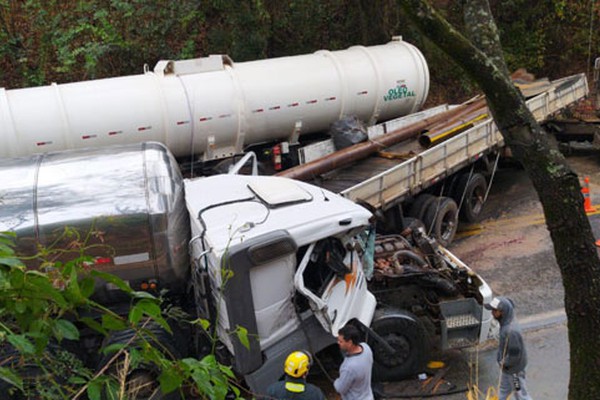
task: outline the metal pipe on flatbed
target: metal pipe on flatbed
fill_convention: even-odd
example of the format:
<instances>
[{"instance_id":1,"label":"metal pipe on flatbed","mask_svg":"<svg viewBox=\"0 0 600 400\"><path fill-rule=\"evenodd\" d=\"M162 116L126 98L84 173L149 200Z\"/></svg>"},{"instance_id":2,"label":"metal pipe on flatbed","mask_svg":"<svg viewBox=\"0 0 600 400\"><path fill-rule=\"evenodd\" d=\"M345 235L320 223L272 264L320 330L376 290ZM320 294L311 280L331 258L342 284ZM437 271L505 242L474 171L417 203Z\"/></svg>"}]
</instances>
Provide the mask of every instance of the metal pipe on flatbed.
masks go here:
<instances>
[{"instance_id":1,"label":"metal pipe on flatbed","mask_svg":"<svg viewBox=\"0 0 600 400\"><path fill-rule=\"evenodd\" d=\"M456 125L456 123L463 123L470 116L488 112L486 103L485 98L481 97L477 97L471 101L472 106L469 110L465 110L445 120L435 123L428 127L427 132L447 130L452 126Z\"/></svg>"},{"instance_id":2,"label":"metal pipe on flatbed","mask_svg":"<svg viewBox=\"0 0 600 400\"><path fill-rule=\"evenodd\" d=\"M292 168L277 174L279 176L300 180L307 180L319 175L350 164L358 160L363 159L376 152L417 135L429 127L442 121L447 121L461 115L472 113L475 110L480 109L485 100L481 99L470 103L463 104L454 109L425 119L379 137L375 141L371 140L351 146L309 163Z\"/></svg>"},{"instance_id":3,"label":"metal pipe on flatbed","mask_svg":"<svg viewBox=\"0 0 600 400\"><path fill-rule=\"evenodd\" d=\"M420 135L418 140L420 145L425 148L428 148L440 142L448 139L474 126L476 123L489 118L489 113L478 110L478 111L447 126L442 129L432 130Z\"/></svg>"}]
</instances>

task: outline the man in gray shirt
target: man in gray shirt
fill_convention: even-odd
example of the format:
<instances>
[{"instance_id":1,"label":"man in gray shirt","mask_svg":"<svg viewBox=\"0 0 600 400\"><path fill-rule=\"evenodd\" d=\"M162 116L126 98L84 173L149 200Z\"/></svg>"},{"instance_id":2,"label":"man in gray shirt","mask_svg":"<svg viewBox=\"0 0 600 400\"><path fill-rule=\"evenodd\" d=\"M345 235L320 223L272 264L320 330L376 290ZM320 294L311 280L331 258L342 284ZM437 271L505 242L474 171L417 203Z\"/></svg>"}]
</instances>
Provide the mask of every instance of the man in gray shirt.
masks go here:
<instances>
[{"instance_id":1,"label":"man in gray shirt","mask_svg":"<svg viewBox=\"0 0 600 400\"><path fill-rule=\"evenodd\" d=\"M361 334L359 330L354 326L348 324L338 331L338 344L341 351L345 354L345 358L340 368L340 377L334 381L335 390L341 395L342 400L374 400L371 388L371 375L373 360L372 352L369 346L364 342L360 342Z\"/></svg>"}]
</instances>

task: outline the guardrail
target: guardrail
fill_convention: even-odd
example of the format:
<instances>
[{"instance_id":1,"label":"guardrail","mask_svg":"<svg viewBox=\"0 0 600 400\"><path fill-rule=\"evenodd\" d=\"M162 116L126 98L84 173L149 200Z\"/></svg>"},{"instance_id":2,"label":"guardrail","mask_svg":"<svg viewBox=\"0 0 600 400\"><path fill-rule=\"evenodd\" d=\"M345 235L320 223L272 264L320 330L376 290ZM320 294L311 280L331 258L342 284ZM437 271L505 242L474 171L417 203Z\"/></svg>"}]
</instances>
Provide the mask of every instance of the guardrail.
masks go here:
<instances>
[{"instance_id":1,"label":"guardrail","mask_svg":"<svg viewBox=\"0 0 600 400\"><path fill-rule=\"evenodd\" d=\"M504 145L504 140L492 118L488 118L477 125L454 137L433 147L398 165L368 179L341 192L341 195L354 201L359 200L365 201L375 207L385 208L386 205L395 204L409 195L413 195L430 186L461 168L474 162L485 154ZM550 115L586 96L589 92L587 81L584 73L552 81L554 88L528 100L526 104L538 122L545 120Z\"/></svg>"}]
</instances>

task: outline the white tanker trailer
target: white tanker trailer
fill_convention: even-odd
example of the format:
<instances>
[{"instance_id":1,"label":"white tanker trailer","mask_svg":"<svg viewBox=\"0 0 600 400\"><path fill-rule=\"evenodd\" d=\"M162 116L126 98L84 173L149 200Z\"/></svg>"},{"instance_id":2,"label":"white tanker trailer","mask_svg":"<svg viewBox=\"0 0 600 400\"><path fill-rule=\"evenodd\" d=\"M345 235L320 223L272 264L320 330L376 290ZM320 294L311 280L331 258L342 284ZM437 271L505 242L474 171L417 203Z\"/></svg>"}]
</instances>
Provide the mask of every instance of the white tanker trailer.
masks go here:
<instances>
[{"instance_id":1,"label":"white tanker trailer","mask_svg":"<svg viewBox=\"0 0 600 400\"><path fill-rule=\"evenodd\" d=\"M176 157L198 156L203 161L220 159L243 153L245 148L256 143L280 141L296 143L300 135L326 130L331 123L346 115L353 115L370 124L415 112L424 104L429 88L429 72L424 57L416 47L395 37L389 44L369 47L356 46L340 51L321 50L313 54L237 63L224 54L182 61L159 61L153 71L146 70L139 75L12 90L0 89L0 157L12 157L60 150L154 141L163 142Z\"/></svg>"}]
</instances>

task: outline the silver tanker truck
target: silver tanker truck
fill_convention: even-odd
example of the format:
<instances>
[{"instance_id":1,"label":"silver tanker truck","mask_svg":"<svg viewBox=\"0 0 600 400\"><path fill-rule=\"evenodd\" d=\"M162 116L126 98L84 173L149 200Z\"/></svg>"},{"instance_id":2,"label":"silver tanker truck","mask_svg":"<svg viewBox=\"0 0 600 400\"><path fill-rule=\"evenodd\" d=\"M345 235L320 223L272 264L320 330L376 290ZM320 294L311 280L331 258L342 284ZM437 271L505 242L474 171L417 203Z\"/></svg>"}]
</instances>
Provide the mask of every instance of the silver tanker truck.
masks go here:
<instances>
[{"instance_id":1,"label":"silver tanker truck","mask_svg":"<svg viewBox=\"0 0 600 400\"><path fill-rule=\"evenodd\" d=\"M218 339L217 355L222 362L231 365L254 393L261 393L281 372L282 361L291 350L303 348L318 356L334 343L339 328L351 320L362 326L374 351L374 373L377 379L389 381L421 372L431 348L456 348L475 345L488 338L492 315L481 306L493 296L487 283L415 225L398 235L375 236L370 212L348 199L313 185L280 177L231 174L183 180L177 164L168 149L159 143L143 143L116 147L77 150L0 160L0 231L16 231L19 254L34 256L38 244L53 244L67 226L90 235L90 244L100 245L92 250L96 268L122 277L137 291L150 287L167 291L167 301L181 306L194 317L209 319ZM161 332L165 342L183 356L202 356L201 335L173 327L174 337ZM128 303L112 285L97 285L96 299L120 312L127 312ZM128 336L121 334L107 340L84 330L80 356ZM247 348L233 332L239 327L247 328L250 344ZM37 267L35 258L29 262L31 268Z\"/></svg>"}]
</instances>

